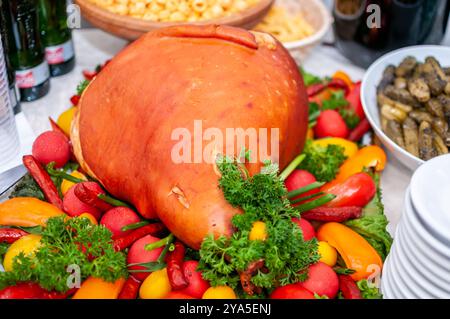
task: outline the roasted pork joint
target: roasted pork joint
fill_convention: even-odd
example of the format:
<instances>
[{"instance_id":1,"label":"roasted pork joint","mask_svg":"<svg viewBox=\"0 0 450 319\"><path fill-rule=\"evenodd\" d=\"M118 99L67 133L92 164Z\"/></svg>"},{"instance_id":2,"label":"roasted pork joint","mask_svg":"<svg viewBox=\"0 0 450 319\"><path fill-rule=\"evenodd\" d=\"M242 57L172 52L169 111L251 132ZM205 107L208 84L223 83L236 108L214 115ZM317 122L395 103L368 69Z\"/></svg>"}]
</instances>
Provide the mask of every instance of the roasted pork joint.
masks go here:
<instances>
[{"instance_id":1,"label":"roasted pork joint","mask_svg":"<svg viewBox=\"0 0 450 319\"><path fill-rule=\"evenodd\" d=\"M191 247L198 248L206 234L231 235L231 217L240 211L227 202L218 186L219 177L213 163L204 160L188 162L173 160L173 148L180 141L172 139L174 130L182 128L192 133L188 142L194 154L197 143L194 124L201 121L203 133L210 128L225 135L227 128L255 129L258 133L263 129L278 129L277 142L281 169L287 165L303 148L307 127L307 96L302 79L295 62L281 44L267 34L251 32L231 27L209 25L211 26L177 26L148 33L119 53L91 83L81 98L78 112L73 124L71 137L75 153L84 170L97 178L111 194L134 205L142 215L148 218L159 217L175 236ZM259 149L260 135L257 143L245 142L245 148L258 158L247 167L251 174L260 171L263 159ZM214 144L218 153L226 154L228 144L237 140ZM269 133L267 143L274 144ZM236 148L233 155L238 156L240 150Z\"/></svg>"}]
</instances>

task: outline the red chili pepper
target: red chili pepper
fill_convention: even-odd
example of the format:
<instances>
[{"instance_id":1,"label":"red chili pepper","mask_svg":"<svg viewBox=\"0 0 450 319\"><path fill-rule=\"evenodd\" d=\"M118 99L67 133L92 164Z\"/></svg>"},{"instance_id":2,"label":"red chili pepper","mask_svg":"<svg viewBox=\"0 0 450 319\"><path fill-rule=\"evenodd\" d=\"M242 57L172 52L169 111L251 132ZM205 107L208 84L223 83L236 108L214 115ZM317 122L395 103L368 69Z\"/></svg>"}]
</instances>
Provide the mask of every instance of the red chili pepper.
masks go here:
<instances>
[{"instance_id":1,"label":"red chili pepper","mask_svg":"<svg viewBox=\"0 0 450 319\"><path fill-rule=\"evenodd\" d=\"M66 134L59 126L50 116L49 118L48 118L52 129L54 132L58 132L62 134L62 135L66 137L67 140L69 140L68 136Z\"/></svg>"},{"instance_id":2,"label":"red chili pepper","mask_svg":"<svg viewBox=\"0 0 450 319\"><path fill-rule=\"evenodd\" d=\"M312 97L318 94L327 88L326 84L318 83L317 84L313 84L309 86L306 88L308 97Z\"/></svg>"},{"instance_id":3,"label":"red chili pepper","mask_svg":"<svg viewBox=\"0 0 450 319\"><path fill-rule=\"evenodd\" d=\"M162 232L165 228L162 223L154 223L139 228L135 230L129 234L123 237L117 239L113 241L113 246L116 251L121 251L130 246L136 241L141 238L147 235L151 235L155 236Z\"/></svg>"},{"instance_id":4,"label":"red chili pepper","mask_svg":"<svg viewBox=\"0 0 450 319\"><path fill-rule=\"evenodd\" d=\"M360 140L364 135L365 134L369 131L371 127L369 122L366 117L360 121L360 122L350 133L348 137L349 140L356 142Z\"/></svg>"},{"instance_id":5,"label":"red chili pepper","mask_svg":"<svg viewBox=\"0 0 450 319\"><path fill-rule=\"evenodd\" d=\"M62 210L63 205L57 189L55 185L49 175L42 167L32 155L24 155L23 158L23 163L26 168L30 174L37 183L41 189L47 201L54 205L58 208Z\"/></svg>"},{"instance_id":6,"label":"red chili pepper","mask_svg":"<svg viewBox=\"0 0 450 319\"><path fill-rule=\"evenodd\" d=\"M337 78L334 78L329 81L326 87L336 89L340 89L344 90L344 95L346 95L349 93L350 89L346 82L341 79Z\"/></svg>"},{"instance_id":7,"label":"red chili pepper","mask_svg":"<svg viewBox=\"0 0 450 319\"><path fill-rule=\"evenodd\" d=\"M105 193L103 192L99 192L100 187L96 187L94 188L91 186L93 182L88 182L84 183L79 183L75 185L74 192L78 199L88 205L96 208L103 212L109 210L113 208L113 206L98 198L98 195Z\"/></svg>"},{"instance_id":8,"label":"red chili pepper","mask_svg":"<svg viewBox=\"0 0 450 319\"><path fill-rule=\"evenodd\" d=\"M318 83L311 85L306 88L308 97L310 98L313 97L328 88L333 89L340 89L344 90L344 94L346 95L349 93L350 89L348 85L342 79L334 78L327 83Z\"/></svg>"},{"instance_id":9,"label":"red chili pepper","mask_svg":"<svg viewBox=\"0 0 450 319\"><path fill-rule=\"evenodd\" d=\"M185 253L185 247L181 242L177 241L174 243L175 249L171 252L169 252L166 258L167 266L167 272L170 284L173 290L180 290L186 288L189 284L184 275L183 268L184 259Z\"/></svg>"},{"instance_id":10,"label":"red chili pepper","mask_svg":"<svg viewBox=\"0 0 450 319\"><path fill-rule=\"evenodd\" d=\"M361 292L355 282L350 276L346 275L339 275L339 288L343 295L344 299L362 299Z\"/></svg>"},{"instance_id":11,"label":"red chili pepper","mask_svg":"<svg viewBox=\"0 0 450 319\"><path fill-rule=\"evenodd\" d=\"M348 220L357 218L361 217L362 213L362 207L324 207L322 206L308 211L301 214L301 217L311 221L312 220L316 221L329 222L343 222Z\"/></svg>"},{"instance_id":12,"label":"red chili pepper","mask_svg":"<svg viewBox=\"0 0 450 319\"><path fill-rule=\"evenodd\" d=\"M361 81L360 81L356 83L355 83L352 89L346 93L346 99L349 103L350 108L354 111L357 116L362 120L365 118L365 114L362 106L361 95Z\"/></svg>"},{"instance_id":13,"label":"red chili pepper","mask_svg":"<svg viewBox=\"0 0 450 319\"><path fill-rule=\"evenodd\" d=\"M118 297L118 299L136 299L141 285L141 281L140 281L134 277L135 276L130 275L124 285Z\"/></svg>"},{"instance_id":14,"label":"red chili pepper","mask_svg":"<svg viewBox=\"0 0 450 319\"><path fill-rule=\"evenodd\" d=\"M92 80L94 78L98 75L98 72L96 71L83 70L82 72L84 77L85 77L86 80Z\"/></svg>"},{"instance_id":15,"label":"red chili pepper","mask_svg":"<svg viewBox=\"0 0 450 319\"><path fill-rule=\"evenodd\" d=\"M28 235L28 233L20 229L10 228L0 228L0 243L4 243L11 244L22 237L26 235Z\"/></svg>"},{"instance_id":16,"label":"red chili pepper","mask_svg":"<svg viewBox=\"0 0 450 319\"><path fill-rule=\"evenodd\" d=\"M23 282L25 283L19 283L14 286L10 286L0 290L0 299L65 299L75 293L76 289L72 289L65 293L61 293L53 291L48 291L44 289L37 283Z\"/></svg>"},{"instance_id":17,"label":"red chili pepper","mask_svg":"<svg viewBox=\"0 0 450 319\"><path fill-rule=\"evenodd\" d=\"M345 207L352 206L363 207L368 204L375 194L376 192L376 186L371 176L366 173L357 173L349 177L343 182L338 184L332 185L328 189L326 184L324 185L321 190L336 196L333 200L324 205L327 207Z\"/></svg>"},{"instance_id":18,"label":"red chili pepper","mask_svg":"<svg viewBox=\"0 0 450 319\"><path fill-rule=\"evenodd\" d=\"M73 106L77 106L78 105L80 100L80 96L78 95L73 95L70 99L71 102Z\"/></svg>"}]
</instances>

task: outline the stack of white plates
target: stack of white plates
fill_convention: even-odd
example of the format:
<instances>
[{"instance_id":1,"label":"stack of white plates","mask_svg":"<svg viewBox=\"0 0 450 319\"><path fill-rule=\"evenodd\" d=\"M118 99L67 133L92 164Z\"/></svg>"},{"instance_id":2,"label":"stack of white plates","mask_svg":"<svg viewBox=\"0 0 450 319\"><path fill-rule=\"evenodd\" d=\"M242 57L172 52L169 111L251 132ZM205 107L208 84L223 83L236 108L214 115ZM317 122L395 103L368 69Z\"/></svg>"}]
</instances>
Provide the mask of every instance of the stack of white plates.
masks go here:
<instances>
[{"instance_id":1,"label":"stack of white plates","mask_svg":"<svg viewBox=\"0 0 450 319\"><path fill-rule=\"evenodd\" d=\"M411 299L450 298L450 155L444 155L428 161L417 169L413 176L405 197L403 214L396 231L393 245L384 265L381 288L385 298L392 298Z\"/></svg>"}]
</instances>

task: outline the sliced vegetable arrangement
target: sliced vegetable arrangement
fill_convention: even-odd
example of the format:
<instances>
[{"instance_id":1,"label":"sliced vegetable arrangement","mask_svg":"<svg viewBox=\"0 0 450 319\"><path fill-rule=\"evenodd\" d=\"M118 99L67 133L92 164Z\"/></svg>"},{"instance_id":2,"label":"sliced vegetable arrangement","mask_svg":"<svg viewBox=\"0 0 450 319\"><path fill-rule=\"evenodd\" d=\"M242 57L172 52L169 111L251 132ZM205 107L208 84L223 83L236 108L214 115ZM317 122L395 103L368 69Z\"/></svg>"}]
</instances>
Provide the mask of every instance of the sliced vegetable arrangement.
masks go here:
<instances>
[{"instance_id":1,"label":"sliced vegetable arrangement","mask_svg":"<svg viewBox=\"0 0 450 319\"><path fill-rule=\"evenodd\" d=\"M82 92L103 66L92 72L85 72L86 79L78 88L78 94L71 98L74 107L61 115L56 123L52 121L53 130L42 134L35 141L32 154L23 158L28 173L17 185L8 200L0 204L0 254L5 271L0 274L0 298L86 299L91 298L130 299L143 298L190 299L194 298L215 299L249 298L300 299L335 298L354 299L382 297L373 282L379 275L392 241L386 229L387 223L381 199L380 174L386 164L386 156L379 146L357 144L369 129L360 105L359 83L353 83L345 73L339 71L330 79L321 79L303 71L310 99L310 135L303 151L284 171L279 172L277 165L267 161L259 174L249 175L244 163L232 158L219 156L216 164L220 175L219 186L229 204L243 211L232 218L234 233L230 236L206 237L198 251L187 247L156 220L146 220L129 204L111 196L98 182L81 169L74 159L68 134L73 115Z\"/></svg>"}]
</instances>

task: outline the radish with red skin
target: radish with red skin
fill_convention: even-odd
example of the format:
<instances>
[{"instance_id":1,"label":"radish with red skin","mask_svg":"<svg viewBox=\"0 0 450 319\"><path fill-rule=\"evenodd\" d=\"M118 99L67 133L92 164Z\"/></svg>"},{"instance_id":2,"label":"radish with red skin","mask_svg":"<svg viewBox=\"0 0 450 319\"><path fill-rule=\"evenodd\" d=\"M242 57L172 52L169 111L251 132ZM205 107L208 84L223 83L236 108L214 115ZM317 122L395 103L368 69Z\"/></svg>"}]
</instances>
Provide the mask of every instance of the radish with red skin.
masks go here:
<instances>
[{"instance_id":1,"label":"radish with red skin","mask_svg":"<svg viewBox=\"0 0 450 319\"><path fill-rule=\"evenodd\" d=\"M101 213L99 210L81 201L75 194L75 185L68 190L63 199L63 209L69 216L73 217L78 216L84 213L88 213L94 216L98 220L100 219Z\"/></svg>"},{"instance_id":2,"label":"radish with red skin","mask_svg":"<svg viewBox=\"0 0 450 319\"><path fill-rule=\"evenodd\" d=\"M308 171L299 169L295 169L285 180L285 186L289 192L293 191L311 184L317 181L316 180L315 176ZM317 188L300 195L292 199L293 200L318 193L320 190Z\"/></svg>"},{"instance_id":3,"label":"radish with red skin","mask_svg":"<svg viewBox=\"0 0 450 319\"><path fill-rule=\"evenodd\" d=\"M116 207L107 211L102 217L99 224L103 225L111 231L113 235L113 239L121 237L127 235L134 230L121 231L123 227L128 225L133 224L140 222L140 217L132 209L125 207Z\"/></svg>"},{"instance_id":4,"label":"radish with red skin","mask_svg":"<svg viewBox=\"0 0 450 319\"><path fill-rule=\"evenodd\" d=\"M71 155L70 145L66 136L59 132L53 131L46 131L37 137L33 144L32 149L32 154L40 164L45 165L55 161L55 167L60 168L64 166L69 160Z\"/></svg>"},{"instance_id":5,"label":"radish with red skin","mask_svg":"<svg viewBox=\"0 0 450 319\"><path fill-rule=\"evenodd\" d=\"M302 286L298 283L293 283L295 284L290 284L280 287L277 288L271 293L270 298L273 299L315 299L315 297L313 293Z\"/></svg>"},{"instance_id":6,"label":"radish with red skin","mask_svg":"<svg viewBox=\"0 0 450 319\"><path fill-rule=\"evenodd\" d=\"M185 277L189 284L188 287L178 291L199 299L203 296L204 292L210 287L209 283L203 279L201 272L196 270L198 266L199 262L192 260L183 262L183 272Z\"/></svg>"},{"instance_id":7,"label":"radish with red skin","mask_svg":"<svg viewBox=\"0 0 450 319\"><path fill-rule=\"evenodd\" d=\"M332 137L336 137L345 138L349 135L349 129L346 124L341 115L335 110L326 110L322 111L317 119L317 122L314 128L314 136L318 138Z\"/></svg>"},{"instance_id":8,"label":"radish with red skin","mask_svg":"<svg viewBox=\"0 0 450 319\"><path fill-rule=\"evenodd\" d=\"M158 259L164 247L157 248L149 251L145 249L145 246L160 240L161 239L150 235L147 235L133 243L128 252L127 259L127 264L154 262ZM132 275L137 279L142 281L149 276L151 272L136 272ZM134 266L130 266L128 270L145 270L145 267L136 265Z\"/></svg>"},{"instance_id":9,"label":"radish with red skin","mask_svg":"<svg viewBox=\"0 0 450 319\"><path fill-rule=\"evenodd\" d=\"M315 229L314 228L311 223L306 220L303 218L293 218L292 221L298 225L298 226L302 231L304 240L307 241L312 239L316 237Z\"/></svg>"},{"instance_id":10,"label":"radish with red skin","mask_svg":"<svg viewBox=\"0 0 450 319\"><path fill-rule=\"evenodd\" d=\"M333 268L322 262L318 262L318 263L311 265L308 270L308 279L300 283L300 285L312 292L317 294L320 296L326 296L330 299L335 298L338 293L339 289L339 281L338 277Z\"/></svg>"}]
</instances>

